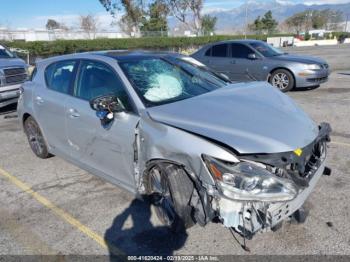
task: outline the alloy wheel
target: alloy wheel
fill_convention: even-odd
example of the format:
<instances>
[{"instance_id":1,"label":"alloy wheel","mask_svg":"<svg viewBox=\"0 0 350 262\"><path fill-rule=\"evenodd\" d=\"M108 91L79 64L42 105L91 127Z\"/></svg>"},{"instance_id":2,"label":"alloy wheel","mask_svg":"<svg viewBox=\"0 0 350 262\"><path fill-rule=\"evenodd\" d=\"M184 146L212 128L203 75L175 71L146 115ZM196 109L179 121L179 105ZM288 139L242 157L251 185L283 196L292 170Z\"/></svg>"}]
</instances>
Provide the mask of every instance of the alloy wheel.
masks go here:
<instances>
[{"instance_id":1,"label":"alloy wheel","mask_svg":"<svg viewBox=\"0 0 350 262\"><path fill-rule=\"evenodd\" d=\"M287 88L288 88L290 81L288 76L287 75L287 74L281 72L276 74L275 74L272 79L272 85L275 87L280 88L278 89L283 90Z\"/></svg>"},{"instance_id":2,"label":"alloy wheel","mask_svg":"<svg viewBox=\"0 0 350 262\"><path fill-rule=\"evenodd\" d=\"M35 122L31 121L29 121L26 125L26 132L28 139L30 145L33 151L38 155L42 154L45 148L45 144L44 139L39 128Z\"/></svg>"}]
</instances>

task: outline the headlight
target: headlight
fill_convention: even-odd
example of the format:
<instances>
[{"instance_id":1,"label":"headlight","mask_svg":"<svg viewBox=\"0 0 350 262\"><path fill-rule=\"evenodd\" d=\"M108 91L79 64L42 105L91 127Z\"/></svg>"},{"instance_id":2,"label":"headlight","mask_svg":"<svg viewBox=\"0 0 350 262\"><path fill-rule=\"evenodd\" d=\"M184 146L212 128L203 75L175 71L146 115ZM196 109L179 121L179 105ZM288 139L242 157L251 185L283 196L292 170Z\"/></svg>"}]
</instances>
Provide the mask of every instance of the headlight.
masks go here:
<instances>
[{"instance_id":1,"label":"headlight","mask_svg":"<svg viewBox=\"0 0 350 262\"><path fill-rule=\"evenodd\" d=\"M321 70L322 69L321 65L315 64L309 64L305 66L307 68L305 69L312 70Z\"/></svg>"},{"instance_id":2,"label":"headlight","mask_svg":"<svg viewBox=\"0 0 350 262\"><path fill-rule=\"evenodd\" d=\"M286 179L280 178L274 175L265 169L255 164L249 162L229 163L219 160L209 156L203 156L205 162L210 172L214 178L220 190L226 197L237 200L250 201L266 201L273 202L286 201L294 199L297 193L297 190L293 182Z\"/></svg>"}]
</instances>

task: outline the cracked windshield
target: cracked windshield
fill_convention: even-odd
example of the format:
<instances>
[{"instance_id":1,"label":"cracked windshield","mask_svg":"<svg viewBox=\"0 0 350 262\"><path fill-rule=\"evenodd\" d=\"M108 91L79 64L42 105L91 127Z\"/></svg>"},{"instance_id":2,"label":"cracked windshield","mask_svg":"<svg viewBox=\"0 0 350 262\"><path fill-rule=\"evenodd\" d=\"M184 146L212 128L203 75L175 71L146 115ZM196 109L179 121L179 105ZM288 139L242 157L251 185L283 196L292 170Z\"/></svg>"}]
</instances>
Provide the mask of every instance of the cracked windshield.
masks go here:
<instances>
[{"instance_id":1,"label":"cracked windshield","mask_svg":"<svg viewBox=\"0 0 350 262\"><path fill-rule=\"evenodd\" d=\"M120 63L120 65L138 94L147 106L159 105L181 100L200 95L214 90L221 87L225 86L228 82L205 69L187 62L176 59L172 62L159 58L144 58L140 59L134 59Z\"/></svg>"}]
</instances>

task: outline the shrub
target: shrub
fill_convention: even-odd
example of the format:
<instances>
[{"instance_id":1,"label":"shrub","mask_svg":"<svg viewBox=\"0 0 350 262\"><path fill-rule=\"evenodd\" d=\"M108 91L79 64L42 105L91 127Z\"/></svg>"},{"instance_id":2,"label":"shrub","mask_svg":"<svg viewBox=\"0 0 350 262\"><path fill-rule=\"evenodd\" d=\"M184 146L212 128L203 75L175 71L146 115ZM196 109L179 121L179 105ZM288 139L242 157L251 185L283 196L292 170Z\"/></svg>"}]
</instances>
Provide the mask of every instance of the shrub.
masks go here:
<instances>
[{"instance_id":1,"label":"shrub","mask_svg":"<svg viewBox=\"0 0 350 262\"><path fill-rule=\"evenodd\" d=\"M38 57L47 57L55 55L60 55L72 53L103 50L118 50L125 49L132 50L139 49L166 50L178 52L184 49L194 49L206 44L219 41L234 39L242 39L245 37L241 35L228 36L230 35L217 35L213 36L191 37L160 37L138 38L106 39L84 40L67 40L45 41L28 42L18 41L9 42L5 43L7 46L24 49L29 51L31 56ZM248 38L252 39L267 40L267 35L249 35ZM277 36L286 36L284 35L274 35Z\"/></svg>"}]
</instances>

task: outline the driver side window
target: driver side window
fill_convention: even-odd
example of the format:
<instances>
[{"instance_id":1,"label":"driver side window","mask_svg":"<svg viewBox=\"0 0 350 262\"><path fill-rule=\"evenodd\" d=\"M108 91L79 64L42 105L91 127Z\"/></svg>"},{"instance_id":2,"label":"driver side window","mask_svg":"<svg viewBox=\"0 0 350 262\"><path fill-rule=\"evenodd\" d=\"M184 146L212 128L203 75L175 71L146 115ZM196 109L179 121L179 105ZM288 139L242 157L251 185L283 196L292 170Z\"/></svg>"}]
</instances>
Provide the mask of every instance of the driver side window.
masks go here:
<instances>
[{"instance_id":1,"label":"driver side window","mask_svg":"<svg viewBox=\"0 0 350 262\"><path fill-rule=\"evenodd\" d=\"M124 88L122 81L112 69L108 66L102 63L95 61L89 61L83 60L80 65L78 77L74 90L74 96L88 101L92 100L94 98L105 95L114 95L118 97L128 111L131 110L130 101L129 103L128 95Z\"/></svg>"},{"instance_id":2,"label":"driver side window","mask_svg":"<svg viewBox=\"0 0 350 262\"><path fill-rule=\"evenodd\" d=\"M250 48L242 44L236 43L232 43L231 46L231 54L233 58L242 58L247 59L249 54L254 53Z\"/></svg>"}]
</instances>

